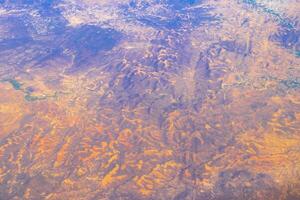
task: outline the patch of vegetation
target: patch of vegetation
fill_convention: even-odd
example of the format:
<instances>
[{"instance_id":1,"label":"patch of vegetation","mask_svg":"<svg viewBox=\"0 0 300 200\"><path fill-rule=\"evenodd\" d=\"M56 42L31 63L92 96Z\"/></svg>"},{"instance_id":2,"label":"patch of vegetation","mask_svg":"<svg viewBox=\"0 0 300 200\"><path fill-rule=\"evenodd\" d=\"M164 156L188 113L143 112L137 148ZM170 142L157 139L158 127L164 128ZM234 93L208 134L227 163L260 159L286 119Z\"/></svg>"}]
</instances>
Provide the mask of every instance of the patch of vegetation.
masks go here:
<instances>
[{"instance_id":1,"label":"patch of vegetation","mask_svg":"<svg viewBox=\"0 0 300 200\"><path fill-rule=\"evenodd\" d=\"M14 79L3 79L5 80L0 80L0 82L6 82L10 83L15 90L18 90L23 92L25 100L28 101L32 101L43 100L49 97L57 97L57 92L55 92L55 94L51 96L44 95L36 96L32 95L32 91L31 90L27 88L25 90L22 86L24 85L18 81Z\"/></svg>"},{"instance_id":2,"label":"patch of vegetation","mask_svg":"<svg viewBox=\"0 0 300 200\"><path fill-rule=\"evenodd\" d=\"M288 88L297 89L295 88L300 88L300 81L296 79L292 80L294 79L290 80L282 80L281 83Z\"/></svg>"},{"instance_id":3,"label":"patch of vegetation","mask_svg":"<svg viewBox=\"0 0 300 200\"><path fill-rule=\"evenodd\" d=\"M26 101L33 101L42 100L48 98L45 96L33 96L30 94L26 94L24 97Z\"/></svg>"},{"instance_id":4,"label":"patch of vegetation","mask_svg":"<svg viewBox=\"0 0 300 200\"><path fill-rule=\"evenodd\" d=\"M1 81L2 82L7 82L11 84L15 90L21 90L22 88L22 84L16 80L14 79L6 79Z\"/></svg>"}]
</instances>

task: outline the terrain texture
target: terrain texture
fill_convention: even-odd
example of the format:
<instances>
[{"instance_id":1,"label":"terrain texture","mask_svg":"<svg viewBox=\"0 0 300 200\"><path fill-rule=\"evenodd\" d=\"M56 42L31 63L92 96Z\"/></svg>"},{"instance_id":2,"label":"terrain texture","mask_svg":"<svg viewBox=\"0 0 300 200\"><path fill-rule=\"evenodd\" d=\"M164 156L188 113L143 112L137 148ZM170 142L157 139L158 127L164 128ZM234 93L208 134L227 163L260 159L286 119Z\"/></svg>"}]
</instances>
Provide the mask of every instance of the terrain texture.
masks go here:
<instances>
[{"instance_id":1,"label":"terrain texture","mask_svg":"<svg viewBox=\"0 0 300 200\"><path fill-rule=\"evenodd\" d=\"M0 0L0 200L238 200L300 200L300 0L94 0Z\"/></svg>"}]
</instances>

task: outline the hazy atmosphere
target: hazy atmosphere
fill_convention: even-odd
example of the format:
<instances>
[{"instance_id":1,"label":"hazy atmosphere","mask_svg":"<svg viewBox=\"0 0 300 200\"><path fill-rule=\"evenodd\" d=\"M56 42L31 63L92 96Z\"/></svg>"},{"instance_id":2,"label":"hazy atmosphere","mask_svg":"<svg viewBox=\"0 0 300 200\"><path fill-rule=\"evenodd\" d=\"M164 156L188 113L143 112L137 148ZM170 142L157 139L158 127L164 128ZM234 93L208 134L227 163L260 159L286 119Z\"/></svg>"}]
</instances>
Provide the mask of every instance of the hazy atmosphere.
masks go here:
<instances>
[{"instance_id":1,"label":"hazy atmosphere","mask_svg":"<svg viewBox=\"0 0 300 200\"><path fill-rule=\"evenodd\" d=\"M0 0L0 200L300 200L300 0L293 0Z\"/></svg>"}]
</instances>

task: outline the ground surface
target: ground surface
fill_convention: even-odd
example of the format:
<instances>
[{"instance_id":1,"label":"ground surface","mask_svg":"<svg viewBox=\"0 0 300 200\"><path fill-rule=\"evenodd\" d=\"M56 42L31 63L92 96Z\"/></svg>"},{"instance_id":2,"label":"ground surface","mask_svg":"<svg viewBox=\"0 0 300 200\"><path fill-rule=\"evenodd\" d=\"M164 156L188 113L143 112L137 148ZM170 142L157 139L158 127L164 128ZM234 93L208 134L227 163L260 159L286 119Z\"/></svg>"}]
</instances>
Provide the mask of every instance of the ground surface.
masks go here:
<instances>
[{"instance_id":1,"label":"ground surface","mask_svg":"<svg viewBox=\"0 0 300 200\"><path fill-rule=\"evenodd\" d=\"M300 4L299 0L140 0L0 0L0 200L41 200L169 200L300 200Z\"/></svg>"}]
</instances>

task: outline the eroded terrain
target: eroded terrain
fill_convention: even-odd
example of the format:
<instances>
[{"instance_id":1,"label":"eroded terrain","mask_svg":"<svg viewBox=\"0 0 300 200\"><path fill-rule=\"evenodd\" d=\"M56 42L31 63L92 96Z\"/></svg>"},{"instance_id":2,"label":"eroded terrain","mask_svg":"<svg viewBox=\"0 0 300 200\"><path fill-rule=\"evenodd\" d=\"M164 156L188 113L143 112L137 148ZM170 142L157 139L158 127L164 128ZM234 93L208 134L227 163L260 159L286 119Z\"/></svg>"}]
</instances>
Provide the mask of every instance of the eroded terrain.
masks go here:
<instances>
[{"instance_id":1,"label":"eroded terrain","mask_svg":"<svg viewBox=\"0 0 300 200\"><path fill-rule=\"evenodd\" d=\"M279 200L300 200L300 23L300 4L298 0L234 0L230 1L164 0L127 0L119 1L73 0L9 1L0 1L0 199L61 200L75 199L90 200L209 200Z\"/></svg>"}]
</instances>

